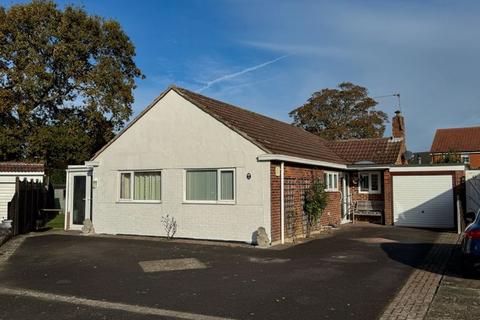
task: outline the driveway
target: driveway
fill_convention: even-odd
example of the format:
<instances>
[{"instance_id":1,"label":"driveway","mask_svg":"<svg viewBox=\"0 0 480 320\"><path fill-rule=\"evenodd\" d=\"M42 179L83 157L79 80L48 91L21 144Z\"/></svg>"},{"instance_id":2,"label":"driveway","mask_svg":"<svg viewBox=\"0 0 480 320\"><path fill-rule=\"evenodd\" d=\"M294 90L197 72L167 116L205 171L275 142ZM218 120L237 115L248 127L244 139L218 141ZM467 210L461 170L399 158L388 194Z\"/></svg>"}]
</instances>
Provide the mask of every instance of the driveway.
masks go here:
<instances>
[{"instance_id":1,"label":"driveway","mask_svg":"<svg viewBox=\"0 0 480 320\"><path fill-rule=\"evenodd\" d=\"M238 319L377 319L411 273L421 262L439 235L432 231L369 225L349 225L335 231L331 236L281 250L265 250L242 246L235 247L167 241L47 234L27 238L10 258L0 266L0 319L146 319L160 319L181 318L188 319L224 317ZM167 271L178 267L192 269Z\"/></svg>"}]
</instances>

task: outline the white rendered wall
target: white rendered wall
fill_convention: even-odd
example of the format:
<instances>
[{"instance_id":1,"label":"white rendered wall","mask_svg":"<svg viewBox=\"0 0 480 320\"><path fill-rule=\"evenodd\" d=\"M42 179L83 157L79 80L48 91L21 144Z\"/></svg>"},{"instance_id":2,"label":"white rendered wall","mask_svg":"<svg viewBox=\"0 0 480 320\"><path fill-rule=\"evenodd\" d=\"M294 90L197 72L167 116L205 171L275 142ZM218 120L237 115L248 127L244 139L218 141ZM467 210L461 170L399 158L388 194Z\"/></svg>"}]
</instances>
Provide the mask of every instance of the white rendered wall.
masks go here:
<instances>
[{"instance_id":1,"label":"white rendered wall","mask_svg":"<svg viewBox=\"0 0 480 320\"><path fill-rule=\"evenodd\" d=\"M150 235L161 236L165 234L160 218L168 214L176 219L178 224L177 237L241 241L251 242L253 231L262 226L270 233L270 162L257 162L257 156L265 152L183 98L174 91L170 91L152 108L126 131L94 160L99 162L99 166L94 168L93 179L97 185L93 190L93 200L92 219L97 233ZM236 204L197 204L183 203L184 173L185 168L234 168L236 183ZM118 203L118 170L162 169L162 203ZM247 173L251 173L251 180L246 179Z\"/></svg>"}]
</instances>

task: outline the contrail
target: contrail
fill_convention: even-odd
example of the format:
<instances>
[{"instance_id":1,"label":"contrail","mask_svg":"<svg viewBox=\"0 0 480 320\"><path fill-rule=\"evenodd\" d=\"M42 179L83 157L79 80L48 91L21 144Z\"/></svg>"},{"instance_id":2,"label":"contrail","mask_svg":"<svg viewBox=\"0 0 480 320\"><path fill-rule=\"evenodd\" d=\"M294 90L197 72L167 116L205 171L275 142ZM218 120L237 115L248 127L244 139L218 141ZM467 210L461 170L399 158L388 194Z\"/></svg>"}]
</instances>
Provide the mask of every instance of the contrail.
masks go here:
<instances>
[{"instance_id":1,"label":"contrail","mask_svg":"<svg viewBox=\"0 0 480 320\"><path fill-rule=\"evenodd\" d=\"M238 72L226 75L213 80L206 83L204 87L200 88L197 92L201 92L205 90L214 84L218 83L222 81L234 78L239 76L259 69L279 61L286 58L290 56L290 54L288 55L284 55L275 59L268 61L258 65L247 68Z\"/></svg>"}]
</instances>

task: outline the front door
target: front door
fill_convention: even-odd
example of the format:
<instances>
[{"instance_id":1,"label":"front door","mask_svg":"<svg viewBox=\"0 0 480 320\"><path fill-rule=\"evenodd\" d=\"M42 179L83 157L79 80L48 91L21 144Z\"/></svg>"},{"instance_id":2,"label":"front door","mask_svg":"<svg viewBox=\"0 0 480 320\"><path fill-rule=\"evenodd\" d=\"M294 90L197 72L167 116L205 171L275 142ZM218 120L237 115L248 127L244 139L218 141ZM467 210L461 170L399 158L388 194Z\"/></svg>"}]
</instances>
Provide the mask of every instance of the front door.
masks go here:
<instances>
[{"instance_id":1,"label":"front door","mask_svg":"<svg viewBox=\"0 0 480 320\"><path fill-rule=\"evenodd\" d=\"M70 216L70 229L74 230L78 230L82 228L85 219L90 219L90 209L91 207L90 202L91 198L90 177L87 172L76 172L71 174L70 181L71 199L69 208Z\"/></svg>"},{"instance_id":2,"label":"front door","mask_svg":"<svg viewBox=\"0 0 480 320\"><path fill-rule=\"evenodd\" d=\"M350 207L350 198L351 198L349 186L349 175L348 173L344 173L342 181L342 223L347 223L351 221L350 214L349 215Z\"/></svg>"}]
</instances>

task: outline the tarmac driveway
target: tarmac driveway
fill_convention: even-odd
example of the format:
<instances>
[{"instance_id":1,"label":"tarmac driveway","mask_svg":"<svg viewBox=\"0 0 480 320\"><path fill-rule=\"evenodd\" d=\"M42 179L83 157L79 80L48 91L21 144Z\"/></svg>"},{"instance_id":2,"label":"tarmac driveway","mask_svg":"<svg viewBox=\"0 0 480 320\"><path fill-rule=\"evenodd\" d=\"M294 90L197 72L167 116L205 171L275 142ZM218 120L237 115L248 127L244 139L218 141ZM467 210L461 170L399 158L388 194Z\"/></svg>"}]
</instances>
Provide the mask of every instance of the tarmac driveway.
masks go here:
<instances>
[{"instance_id":1,"label":"tarmac driveway","mask_svg":"<svg viewBox=\"0 0 480 320\"><path fill-rule=\"evenodd\" d=\"M0 319L169 319L173 318L198 319L232 318L243 319L374 319L381 315L383 309L395 295L414 268L420 264L439 234L432 231L368 225L343 226L331 236L281 250L265 250L244 246L210 245L167 241L47 234L27 238L10 258L0 266Z\"/></svg>"}]
</instances>

